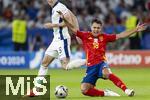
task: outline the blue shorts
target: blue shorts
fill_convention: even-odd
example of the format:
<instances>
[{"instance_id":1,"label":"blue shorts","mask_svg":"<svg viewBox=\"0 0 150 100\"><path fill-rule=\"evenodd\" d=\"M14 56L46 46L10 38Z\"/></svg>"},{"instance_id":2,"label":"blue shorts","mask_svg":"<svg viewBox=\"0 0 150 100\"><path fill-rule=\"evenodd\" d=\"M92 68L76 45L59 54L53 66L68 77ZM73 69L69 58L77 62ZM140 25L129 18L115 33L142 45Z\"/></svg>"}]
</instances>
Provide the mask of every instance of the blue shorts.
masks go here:
<instances>
[{"instance_id":1,"label":"blue shorts","mask_svg":"<svg viewBox=\"0 0 150 100\"><path fill-rule=\"evenodd\" d=\"M103 62L99 63L99 64L88 67L86 71L86 76L83 78L82 83L89 83L95 86L95 84L98 79L99 78L103 78L103 76L102 72L103 68L109 68L109 66L106 62Z\"/></svg>"}]
</instances>

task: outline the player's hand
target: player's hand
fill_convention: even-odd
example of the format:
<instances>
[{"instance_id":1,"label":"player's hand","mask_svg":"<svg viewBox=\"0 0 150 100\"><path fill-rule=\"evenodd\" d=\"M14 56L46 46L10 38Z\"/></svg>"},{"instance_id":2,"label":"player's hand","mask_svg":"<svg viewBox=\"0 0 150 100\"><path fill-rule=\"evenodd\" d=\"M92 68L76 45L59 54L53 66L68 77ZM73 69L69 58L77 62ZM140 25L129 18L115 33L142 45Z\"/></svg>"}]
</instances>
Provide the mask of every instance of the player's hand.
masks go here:
<instances>
[{"instance_id":1,"label":"player's hand","mask_svg":"<svg viewBox=\"0 0 150 100\"><path fill-rule=\"evenodd\" d=\"M61 11L57 11L61 18L64 19L65 19L65 18L62 12Z\"/></svg>"},{"instance_id":2,"label":"player's hand","mask_svg":"<svg viewBox=\"0 0 150 100\"><path fill-rule=\"evenodd\" d=\"M136 28L137 32L138 32L146 30L147 27L145 23L143 24L138 24Z\"/></svg>"},{"instance_id":3,"label":"player's hand","mask_svg":"<svg viewBox=\"0 0 150 100\"><path fill-rule=\"evenodd\" d=\"M51 23L45 23L44 26L44 28L53 28L53 24Z\"/></svg>"}]
</instances>

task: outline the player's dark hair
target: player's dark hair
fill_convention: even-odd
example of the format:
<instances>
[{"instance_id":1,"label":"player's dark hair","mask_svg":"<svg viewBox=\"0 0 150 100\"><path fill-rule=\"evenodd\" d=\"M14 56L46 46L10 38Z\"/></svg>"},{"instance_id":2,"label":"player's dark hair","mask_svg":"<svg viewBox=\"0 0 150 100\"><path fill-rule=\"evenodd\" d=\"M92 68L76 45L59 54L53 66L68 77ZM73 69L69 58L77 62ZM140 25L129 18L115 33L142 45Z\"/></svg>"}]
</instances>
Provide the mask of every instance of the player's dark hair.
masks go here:
<instances>
[{"instance_id":1,"label":"player's dark hair","mask_svg":"<svg viewBox=\"0 0 150 100\"><path fill-rule=\"evenodd\" d=\"M94 18L92 21L92 25L93 23L97 23L101 25L102 25L102 21L97 18Z\"/></svg>"}]
</instances>

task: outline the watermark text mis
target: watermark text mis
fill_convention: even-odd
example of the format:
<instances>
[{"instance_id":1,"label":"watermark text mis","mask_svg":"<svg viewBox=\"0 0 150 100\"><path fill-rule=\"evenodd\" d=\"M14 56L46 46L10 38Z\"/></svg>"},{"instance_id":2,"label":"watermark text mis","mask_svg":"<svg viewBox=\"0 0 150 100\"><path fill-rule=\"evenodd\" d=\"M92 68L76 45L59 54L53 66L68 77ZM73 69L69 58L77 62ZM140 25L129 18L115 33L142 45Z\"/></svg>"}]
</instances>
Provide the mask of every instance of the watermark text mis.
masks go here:
<instances>
[{"instance_id":1,"label":"watermark text mis","mask_svg":"<svg viewBox=\"0 0 150 100\"><path fill-rule=\"evenodd\" d=\"M3 93L3 98L12 98L10 99L15 98L13 99L21 97L25 95L30 95L30 91L32 90L34 94L40 97L44 96L42 97L47 98L45 97L49 98L50 96L50 78L49 76L43 77L38 77L34 75L24 75L26 76L20 75L1 75L0 77L2 81L1 80L0 86L1 84L0 91L4 92Z\"/></svg>"}]
</instances>

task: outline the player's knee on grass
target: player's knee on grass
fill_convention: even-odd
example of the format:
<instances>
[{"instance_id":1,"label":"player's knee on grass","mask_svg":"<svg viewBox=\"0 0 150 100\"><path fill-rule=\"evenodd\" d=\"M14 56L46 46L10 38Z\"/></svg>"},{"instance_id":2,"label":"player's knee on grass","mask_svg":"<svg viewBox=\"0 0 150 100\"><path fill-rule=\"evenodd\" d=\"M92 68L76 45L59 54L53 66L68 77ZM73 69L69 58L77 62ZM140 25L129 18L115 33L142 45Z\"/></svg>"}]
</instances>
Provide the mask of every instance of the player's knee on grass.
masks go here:
<instances>
[{"instance_id":1,"label":"player's knee on grass","mask_svg":"<svg viewBox=\"0 0 150 100\"><path fill-rule=\"evenodd\" d=\"M92 84L86 83L82 83L81 86L81 91L83 95L86 95L87 91L91 88L95 88L94 87Z\"/></svg>"}]
</instances>

